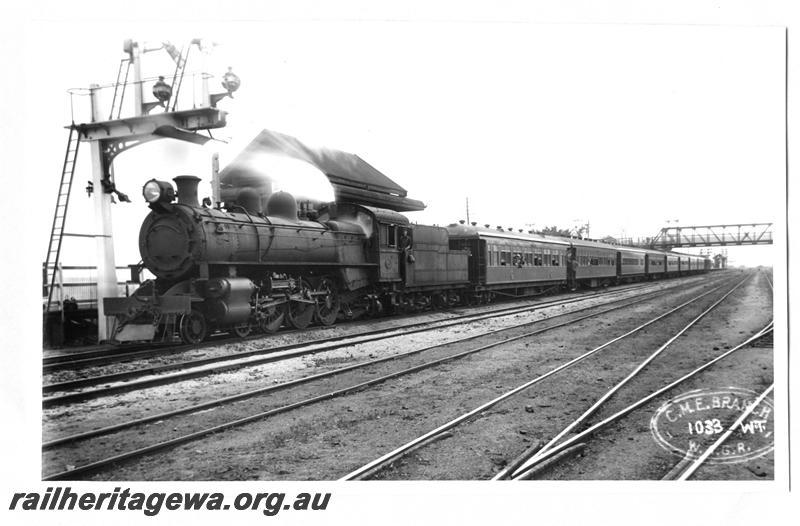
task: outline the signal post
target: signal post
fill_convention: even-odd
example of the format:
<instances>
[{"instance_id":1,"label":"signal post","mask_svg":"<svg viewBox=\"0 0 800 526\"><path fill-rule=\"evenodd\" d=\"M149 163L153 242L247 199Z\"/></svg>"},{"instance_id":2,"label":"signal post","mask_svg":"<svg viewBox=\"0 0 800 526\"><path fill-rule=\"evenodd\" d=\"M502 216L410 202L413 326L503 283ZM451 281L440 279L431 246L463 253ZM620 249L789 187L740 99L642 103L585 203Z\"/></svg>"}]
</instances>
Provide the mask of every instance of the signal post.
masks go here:
<instances>
[{"instance_id":1,"label":"signal post","mask_svg":"<svg viewBox=\"0 0 800 526\"><path fill-rule=\"evenodd\" d=\"M217 102L237 89L240 83L238 77L229 70L223 77L222 85L227 89L227 93L209 94L207 83L209 76L201 72L202 94L201 104L188 110L176 110L177 93L173 93L173 86L179 87L182 83L189 50L196 44L204 58L207 52L198 38L178 53L168 41L158 48L141 50L136 42L126 41L123 49L129 57L121 62L120 72L127 61L128 70L133 69L133 82L117 82L114 86L114 96L109 119L103 119L100 101L101 88L97 85L90 86L91 122L71 125L80 133L80 141L89 143L91 152L93 204L94 208L97 272L97 287L98 342L111 338L111 325L105 318L103 299L118 297L118 291L112 225L112 212L113 194L119 201L130 202L127 196L116 189L112 165L116 156L126 150L149 141L161 138L171 138L201 145L210 140L210 136L200 135L199 131L225 127L227 113L214 107ZM147 102L144 97L143 85L151 80L141 78L141 57L144 52L166 48L177 65L172 87L164 81L164 77L153 83L153 94L157 101ZM134 112L133 117L113 118L118 97L121 106L127 86L133 84ZM159 106L164 108L164 112L153 114L149 113Z\"/></svg>"}]
</instances>

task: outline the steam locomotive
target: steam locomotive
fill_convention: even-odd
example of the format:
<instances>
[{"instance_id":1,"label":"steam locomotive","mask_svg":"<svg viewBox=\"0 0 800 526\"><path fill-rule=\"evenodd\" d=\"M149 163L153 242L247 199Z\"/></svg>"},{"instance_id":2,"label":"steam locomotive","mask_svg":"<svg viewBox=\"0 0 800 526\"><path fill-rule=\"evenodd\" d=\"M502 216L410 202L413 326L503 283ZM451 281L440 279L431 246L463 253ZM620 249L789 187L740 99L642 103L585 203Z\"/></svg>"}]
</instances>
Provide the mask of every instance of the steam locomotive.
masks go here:
<instances>
[{"instance_id":1,"label":"steam locomotive","mask_svg":"<svg viewBox=\"0 0 800 526\"><path fill-rule=\"evenodd\" d=\"M149 180L142 189L151 210L140 228L139 245L143 265L156 277L143 283L131 297L104 299L105 313L114 319L114 341L167 341L202 342L212 331L231 331L243 337L255 329L271 334L284 325L302 329L314 322L328 326L341 319L380 315L385 312L412 312L437 307L493 302L498 296L521 297L559 288L597 287L615 283L706 272L711 262L699 256L618 246L583 240L529 234L460 223L445 227L411 224L407 217L395 211L352 202L338 202L300 213L295 198L284 191L270 194L263 214L259 202L245 195L221 208L199 203L197 193L199 177L179 176L174 179L178 192L168 181Z\"/></svg>"}]
</instances>

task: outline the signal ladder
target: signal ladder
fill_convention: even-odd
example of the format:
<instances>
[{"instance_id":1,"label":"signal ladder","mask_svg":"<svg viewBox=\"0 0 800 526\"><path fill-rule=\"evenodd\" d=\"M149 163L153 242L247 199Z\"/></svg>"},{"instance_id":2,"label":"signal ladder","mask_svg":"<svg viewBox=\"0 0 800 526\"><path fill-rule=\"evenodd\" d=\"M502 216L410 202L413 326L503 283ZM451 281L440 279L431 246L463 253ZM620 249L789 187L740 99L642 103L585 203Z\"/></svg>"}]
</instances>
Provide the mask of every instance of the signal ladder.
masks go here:
<instances>
[{"instance_id":1,"label":"signal ladder","mask_svg":"<svg viewBox=\"0 0 800 526\"><path fill-rule=\"evenodd\" d=\"M182 85L191 44L188 47L185 45L181 47L180 52L174 45L169 42L164 42L164 48L168 53L176 64L176 68L172 78L173 86L173 93L171 98L172 102L172 111L175 111L177 107L178 95ZM165 104L169 107L169 101Z\"/></svg>"},{"instance_id":2,"label":"signal ladder","mask_svg":"<svg viewBox=\"0 0 800 526\"><path fill-rule=\"evenodd\" d=\"M117 114L116 118L119 119L121 115L123 101L130 71L132 63L128 58L120 60L120 65L118 71L117 78L114 86L114 90L109 117L109 120L113 120L115 109L117 109ZM123 69L125 69L125 74L123 82L119 83L122 76ZM119 104L117 107L117 99L119 93Z\"/></svg>"},{"instance_id":3,"label":"signal ladder","mask_svg":"<svg viewBox=\"0 0 800 526\"><path fill-rule=\"evenodd\" d=\"M50 283L46 294L48 298L44 314L49 314L55 306L59 305L60 301L53 302L53 295L56 285L64 227L75 168L80 142L80 131L73 123L70 127L69 137L64 162L52 227L50 240L44 268L45 283Z\"/></svg>"}]
</instances>

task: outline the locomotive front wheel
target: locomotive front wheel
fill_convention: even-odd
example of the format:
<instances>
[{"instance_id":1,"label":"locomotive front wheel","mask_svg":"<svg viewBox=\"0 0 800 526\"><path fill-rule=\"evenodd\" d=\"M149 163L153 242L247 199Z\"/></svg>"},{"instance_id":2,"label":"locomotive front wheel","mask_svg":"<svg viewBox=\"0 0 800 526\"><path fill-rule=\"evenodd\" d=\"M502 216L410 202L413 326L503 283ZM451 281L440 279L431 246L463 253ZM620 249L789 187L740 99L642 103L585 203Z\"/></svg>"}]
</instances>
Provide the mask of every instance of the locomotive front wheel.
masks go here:
<instances>
[{"instance_id":1,"label":"locomotive front wheel","mask_svg":"<svg viewBox=\"0 0 800 526\"><path fill-rule=\"evenodd\" d=\"M239 324L233 327L234 333L239 337L243 338L249 335L252 331L253 327L251 323L245 322L246 323Z\"/></svg>"},{"instance_id":2,"label":"locomotive front wheel","mask_svg":"<svg viewBox=\"0 0 800 526\"><path fill-rule=\"evenodd\" d=\"M192 344L197 344L204 340L207 335L207 325L204 317L202 313L196 310L192 310L190 314L185 314L181 317L179 325L179 330L181 338L185 343Z\"/></svg>"},{"instance_id":3,"label":"locomotive front wheel","mask_svg":"<svg viewBox=\"0 0 800 526\"><path fill-rule=\"evenodd\" d=\"M264 317L259 320L259 328L266 333L275 333L281 326L285 317L285 307L282 305L278 306L267 307Z\"/></svg>"},{"instance_id":4,"label":"locomotive front wheel","mask_svg":"<svg viewBox=\"0 0 800 526\"><path fill-rule=\"evenodd\" d=\"M309 326L313 319L316 308L315 302L310 301L310 287L306 280L302 279L299 283L299 291L302 297L308 301L290 301L287 310L287 320L290 325L297 329L304 329Z\"/></svg>"},{"instance_id":5,"label":"locomotive front wheel","mask_svg":"<svg viewBox=\"0 0 800 526\"><path fill-rule=\"evenodd\" d=\"M320 282L316 289L316 293L324 293L324 295L319 295L315 296L316 305L315 312L315 319L321 324L327 326L331 325L336 321L340 308L340 299L334 282L327 278L323 278Z\"/></svg>"}]
</instances>

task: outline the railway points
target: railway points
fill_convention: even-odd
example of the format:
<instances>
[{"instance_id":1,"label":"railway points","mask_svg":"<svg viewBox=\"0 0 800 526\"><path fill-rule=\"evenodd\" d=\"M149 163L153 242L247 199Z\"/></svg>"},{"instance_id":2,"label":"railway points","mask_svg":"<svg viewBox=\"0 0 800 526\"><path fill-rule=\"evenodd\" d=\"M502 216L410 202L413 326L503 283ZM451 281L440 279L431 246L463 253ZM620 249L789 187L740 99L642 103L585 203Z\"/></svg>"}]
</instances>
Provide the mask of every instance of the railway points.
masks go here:
<instances>
[{"instance_id":1,"label":"railway points","mask_svg":"<svg viewBox=\"0 0 800 526\"><path fill-rule=\"evenodd\" d=\"M746 347L772 330L772 326L768 325L760 331L735 347L723 353L663 387L621 409L612 415L596 423L534 459L536 461L528 464L523 463L512 475L513 480L520 480L529 477L537 465L577 444L610 425L615 423L625 417L631 412L643 406L649 402L677 387L686 381L691 379L696 375L704 371L730 355ZM704 455L700 454L697 457L698 461ZM761 394L769 394L768 390ZM724 437L723 433L720 438Z\"/></svg>"}]
</instances>

